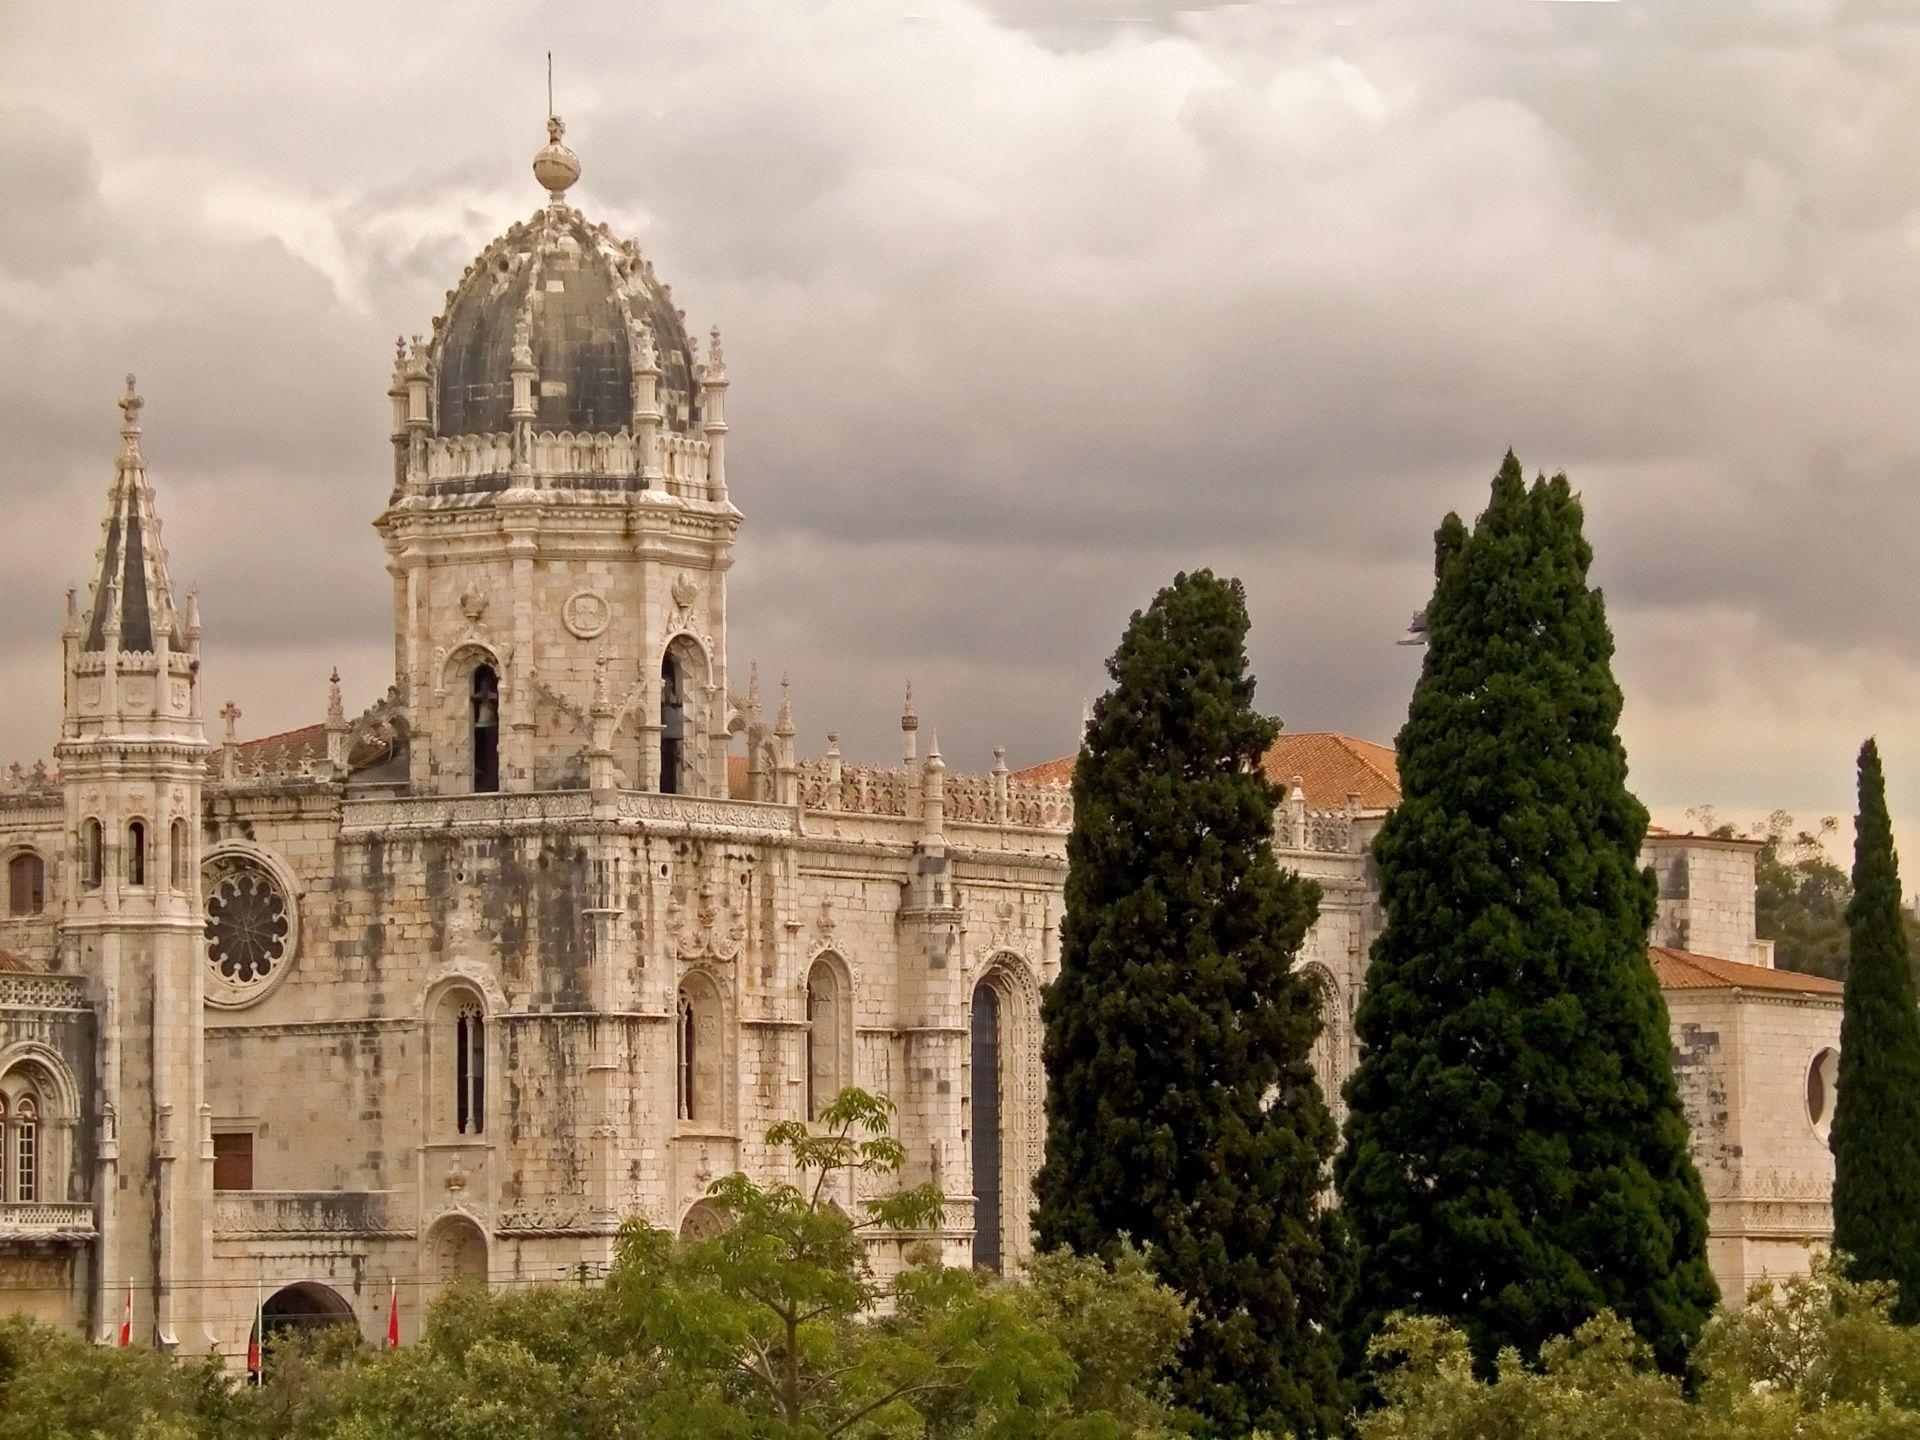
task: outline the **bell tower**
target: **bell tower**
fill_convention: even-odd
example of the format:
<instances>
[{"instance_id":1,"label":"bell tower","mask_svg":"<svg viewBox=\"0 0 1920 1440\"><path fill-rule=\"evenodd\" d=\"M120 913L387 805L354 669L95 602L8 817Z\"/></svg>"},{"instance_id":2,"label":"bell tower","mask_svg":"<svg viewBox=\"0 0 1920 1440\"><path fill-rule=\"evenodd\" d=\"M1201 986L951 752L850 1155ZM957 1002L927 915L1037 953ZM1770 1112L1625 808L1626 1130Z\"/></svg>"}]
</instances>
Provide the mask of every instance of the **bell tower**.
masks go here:
<instances>
[{"instance_id":1,"label":"bell tower","mask_svg":"<svg viewBox=\"0 0 1920 1440\"><path fill-rule=\"evenodd\" d=\"M388 507L377 521L395 584L395 669L409 718L408 784L416 795L615 788L723 796L727 786L726 576L741 514L729 501L725 460L725 369L717 329L702 364L669 290L637 247L566 203L582 169L556 116L532 167L548 203L493 241L459 279L429 337L399 342L390 390L395 477Z\"/></svg>"},{"instance_id":2,"label":"bell tower","mask_svg":"<svg viewBox=\"0 0 1920 1440\"><path fill-rule=\"evenodd\" d=\"M202 729L199 616L194 593L177 608L141 445L140 400L128 375L116 464L95 573L83 615L69 590L63 644L66 672L62 736L57 749L73 875L61 917L62 949L93 990L100 1027L96 1083L103 1108L94 1187L99 1227L94 1305L95 1325L110 1324L122 1286L133 1286L135 1338L193 1353L208 1348L191 1281L203 1274L211 1191L211 1141L204 1083L200 871L201 793L208 752Z\"/></svg>"}]
</instances>

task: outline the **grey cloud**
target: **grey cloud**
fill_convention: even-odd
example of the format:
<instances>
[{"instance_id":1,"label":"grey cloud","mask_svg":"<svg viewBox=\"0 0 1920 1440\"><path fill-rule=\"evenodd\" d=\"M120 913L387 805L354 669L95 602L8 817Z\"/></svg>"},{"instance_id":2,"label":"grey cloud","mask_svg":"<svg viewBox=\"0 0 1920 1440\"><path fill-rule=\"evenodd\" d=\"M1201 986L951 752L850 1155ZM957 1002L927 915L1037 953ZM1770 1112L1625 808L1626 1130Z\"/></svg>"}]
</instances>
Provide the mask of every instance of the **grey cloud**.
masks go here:
<instances>
[{"instance_id":1,"label":"grey cloud","mask_svg":"<svg viewBox=\"0 0 1920 1440\"><path fill-rule=\"evenodd\" d=\"M1547 4L924 4L911 13L861 0L803 7L751 1L636 19L628 8L467 6L457 27L371 6L345 26L316 13L169 5L144 23L137 66L111 19L9 6L0 54L0 175L15 194L47 156L57 177L31 215L0 217L0 323L25 342L0 359L0 485L35 539L0 572L0 678L46 663L62 579L84 572L112 454L118 373L140 369L175 574L202 581L212 651L254 726L311 719L321 691L293 682L337 651L366 699L383 684L389 590L369 521L386 493L385 387L393 334L423 331L481 244L539 202L524 165L540 138L540 50L554 47L587 210L640 237L699 331L726 328L736 497L749 514L734 575L734 656L792 676L806 739L838 725L849 748L884 756L908 673L955 763L983 764L997 742L1020 764L1065 749L1125 617L1178 569L1208 563L1247 577L1263 706L1294 724L1392 736L1418 657L1391 644L1427 589L1431 530L1446 509L1476 510L1504 447L1582 488L1617 630L1637 775L1657 805L1705 800L1685 769L1746 796L1817 791L1833 768L1806 752L1873 722L1896 753L1920 658L1906 615L1920 421L1910 400L1920 331L1920 143L1909 114L1920 76L1920 23L1899 7L1845 3ZM0 721L0 751L45 749L47 685L22 679ZM1810 718L1753 697L1825 689L1855 697L1851 711ZM1698 716L1741 716L1737 742L1692 737Z\"/></svg>"}]
</instances>

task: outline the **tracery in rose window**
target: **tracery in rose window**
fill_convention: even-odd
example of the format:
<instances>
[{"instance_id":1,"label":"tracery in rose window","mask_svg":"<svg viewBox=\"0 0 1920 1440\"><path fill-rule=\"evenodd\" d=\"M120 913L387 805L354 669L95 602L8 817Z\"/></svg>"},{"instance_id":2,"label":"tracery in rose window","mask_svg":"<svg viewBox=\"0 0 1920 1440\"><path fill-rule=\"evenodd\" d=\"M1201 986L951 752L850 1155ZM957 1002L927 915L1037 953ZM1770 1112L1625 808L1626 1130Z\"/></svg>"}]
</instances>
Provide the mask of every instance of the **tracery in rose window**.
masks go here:
<instances>
[{"instance_id":1,"label":"tracery in rose window","mask_svg":"<svg viewBox=\"0 0 1920 1440\"><path fill-rule=\"evenodd\" d=\"M216 974L231 985L248 986L264 981L286 956L291 929L287 898L272 875L264 867L245 857L221 857L209 879L204 930L208 961Z\"/></svg>"}]
</instances>

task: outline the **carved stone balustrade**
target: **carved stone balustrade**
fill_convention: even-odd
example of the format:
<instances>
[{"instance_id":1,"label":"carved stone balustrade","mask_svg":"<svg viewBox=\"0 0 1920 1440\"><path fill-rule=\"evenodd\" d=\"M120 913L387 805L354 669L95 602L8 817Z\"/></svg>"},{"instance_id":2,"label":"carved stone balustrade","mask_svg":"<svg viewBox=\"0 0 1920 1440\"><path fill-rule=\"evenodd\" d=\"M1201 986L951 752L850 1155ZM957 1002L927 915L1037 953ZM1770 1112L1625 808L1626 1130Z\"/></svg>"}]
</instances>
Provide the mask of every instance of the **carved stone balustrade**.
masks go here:
<instances>
[{"instance_id":1,"label":"carved stone balustrade","mask_svg":"<svg viewBox=\"0 0 1920 1440\"><path fill-rule=\"evenodd\" d=\"M95 1238L96 1232L92 1205L78 1203L0 1202L0 1243L18 1241L84 1242Z\"/></svg>"}]
</instances>

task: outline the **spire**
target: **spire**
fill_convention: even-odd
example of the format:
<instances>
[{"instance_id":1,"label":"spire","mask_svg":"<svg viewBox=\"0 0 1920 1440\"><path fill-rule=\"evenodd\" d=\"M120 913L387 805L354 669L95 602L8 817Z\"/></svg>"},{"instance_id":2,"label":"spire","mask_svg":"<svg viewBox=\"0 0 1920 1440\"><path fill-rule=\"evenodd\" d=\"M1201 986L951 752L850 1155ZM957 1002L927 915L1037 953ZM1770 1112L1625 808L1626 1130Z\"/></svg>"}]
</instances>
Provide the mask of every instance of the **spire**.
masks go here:
<instances>
[{"instance_id":1,"label":"spire","mask_svg":"<svg viewBox=\"0 0 1920 1440\"><path fill-rule=\"evenodd\" d=\"M119 405L123 412L122 444L110 493L96 577L90 591L89 619L84 649L91 652L106 651L109 631L118 629L118 650L149 653L156 648L156 636L164 636L171 648L183 648L154 502L140 446L139 416L143 403L135 389L135 377L129 373Z\"/></svg>"}]
</instances>

